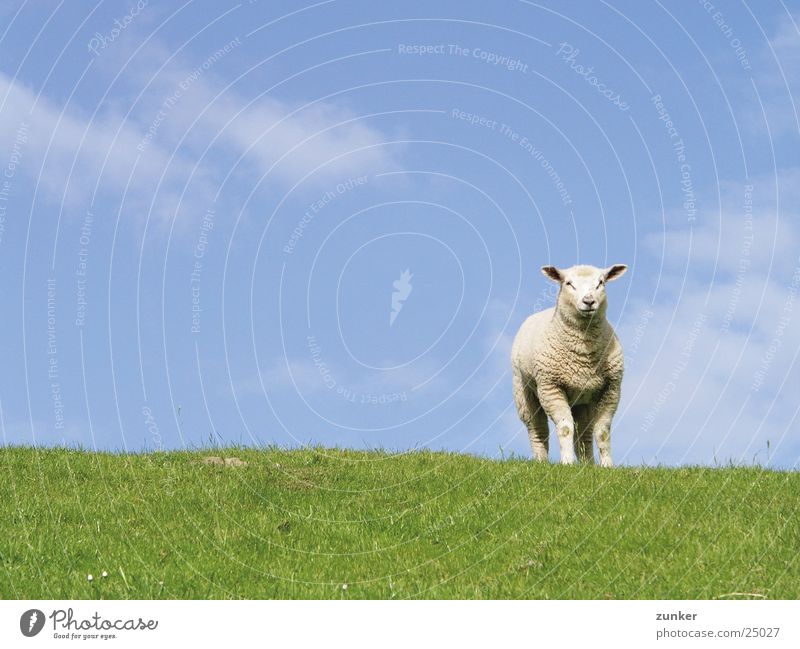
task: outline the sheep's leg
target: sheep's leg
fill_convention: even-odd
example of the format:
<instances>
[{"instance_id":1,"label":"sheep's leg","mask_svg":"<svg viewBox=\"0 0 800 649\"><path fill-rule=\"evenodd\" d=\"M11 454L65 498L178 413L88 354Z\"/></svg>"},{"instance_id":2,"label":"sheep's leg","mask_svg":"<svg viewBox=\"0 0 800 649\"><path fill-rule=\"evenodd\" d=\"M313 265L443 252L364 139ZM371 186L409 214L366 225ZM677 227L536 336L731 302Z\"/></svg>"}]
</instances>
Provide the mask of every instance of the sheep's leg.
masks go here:
<instances>
[{"instance_id":1,"label":"sheep's leg","mask_svg":"<svg viewBox=\"0 0 800 649\"><path fill-rule=\"evenodd\" d=\"M611 422L618 405L620 397L620 385L618 381L613 381L607 385L596 405L594 418L592 426L594 438L597 444L601 467L612 467L610 444Z\"/></svg>"},{"instance_id":2,"label":"sheep's leg","mask_svg":"<svg viewBox=\"0 0 800 649\"><path fill-rule=\"evenodd\" d=\"M572 413L566 395L562 389L553 385L539 386L538 393L539 400L546 413L555 422L560 448L561 464L574 464L576 460L574 444L575 434L575 427Z\"/></svg>"},{"instance_id":3,"label":"sheep's leg","mask_svg":"<svg viewBox=\"0 0 800 649\"><path fill-rule=\"evenodd\" d=\"M549 430L547 416L534 395L532 396L535 400L536 408L534 412L533 426L529 430L529 437L535 458L540 461L548 461L549 453Z\"/></svg>"},{"instance_id":4,"label":"sheep's leg","mask_svg":"<svg viewBox=\"0 0 800 649\"><path fill-rule=\"evenodd\" d=\"M527 427L534 458L539 461L547 461L549 448L549 432L546 415L542 409L532 387L525 382L520 373L515 371L513 379L515 401L520 418Z\"/></svg>"},{"instance_id":5,"label":"sheep's leg","mask_svg":"<svg viewBox=\"0 0 800 649\"><path fill-rule=\"evenodd\" d=\"M597 444L601 467L609 467L613 466L610 447L610 417L607 423L600 421L595 425L593 433Z\"/></svg>"},{"instance_id":6,"label":"sheep's leg","mask_svg":"<svg viewBox=\"0 0 800 649\"><path fill-rule=\"evenodd\" d=\"M583 405L573 407L573 415L575 423L575 450L579 461L594 464L595 459L593 449L591 421L592 419L592 413L590 407Z\"/></svg>"},{"instance_id":7,"label":"sheep's leg","mask_svg":"<svg viewBox=\"0 0 800 649\"><path fill-rule=\"evenodd\" d=\"M596 442L601 466L606 467L610 467L613 465L611 455L610 441L611 423L611 415L598 415L593 426L593 435Z\"/></svg>"}]
</instances>

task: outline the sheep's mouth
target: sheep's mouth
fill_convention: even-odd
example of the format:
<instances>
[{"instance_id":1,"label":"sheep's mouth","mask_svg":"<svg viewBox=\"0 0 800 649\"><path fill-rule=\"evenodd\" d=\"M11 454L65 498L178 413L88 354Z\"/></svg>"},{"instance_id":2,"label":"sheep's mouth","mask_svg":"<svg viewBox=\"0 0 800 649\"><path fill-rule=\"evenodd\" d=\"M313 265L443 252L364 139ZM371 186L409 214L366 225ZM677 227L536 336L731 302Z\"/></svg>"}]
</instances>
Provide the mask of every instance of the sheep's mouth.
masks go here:
<instances>
[{"instance_id":1,"label":"sheep's mouth","mask_svg":"<svg viewBox=\"0 0 800 649\"><path fill-rule=\"evenodd\" d=\"M594 313L598 310L597 307L593 306L591 307L579 307L578 310L581 313L589 315Z\"/></svg>"}]
</instances>

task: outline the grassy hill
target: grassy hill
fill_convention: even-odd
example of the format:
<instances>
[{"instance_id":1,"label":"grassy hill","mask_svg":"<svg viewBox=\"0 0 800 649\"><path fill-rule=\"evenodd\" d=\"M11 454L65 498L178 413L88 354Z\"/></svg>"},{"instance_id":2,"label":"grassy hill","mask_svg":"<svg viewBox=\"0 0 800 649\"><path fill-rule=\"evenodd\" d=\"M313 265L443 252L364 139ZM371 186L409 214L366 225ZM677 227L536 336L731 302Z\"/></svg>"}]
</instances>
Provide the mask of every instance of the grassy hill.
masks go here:
<instances>
[{"instance_id":1,"label":"grassy hill","mask_svg":"<svg viewBox=\"0 0 800 649\"><path fill-rule=\"evenodd\" d=\"M0 448L0 598L699 598L740 597L800 598L800 473L770 472L758 468L682 469L565 467L518 460L494 461L456 454L421 452L400 455L323 449L289 451L244 449L121 455L58 449ZM207 464L206 456L239 457L245 466Z\"/></svg>"}]
</instances>

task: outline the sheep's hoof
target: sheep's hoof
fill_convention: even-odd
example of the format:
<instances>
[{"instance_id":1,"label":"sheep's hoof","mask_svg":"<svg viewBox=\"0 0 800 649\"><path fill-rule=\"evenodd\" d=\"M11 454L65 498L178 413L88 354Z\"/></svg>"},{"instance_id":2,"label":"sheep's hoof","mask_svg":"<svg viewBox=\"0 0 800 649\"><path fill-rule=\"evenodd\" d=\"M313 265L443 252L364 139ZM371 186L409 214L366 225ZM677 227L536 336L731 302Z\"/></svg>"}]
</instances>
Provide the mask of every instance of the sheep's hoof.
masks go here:
<instances>
[{"instance_id":1,"label":"sheep's hoof","mask_svg":"<svg viewBox=\"0 0 800 649\"><path fill-rule=\"evenodd\" d=\"M600 459L600 463L601 467L608 468L614 467L612 461L610 457L601 457Z\"/></svg>"},{"instance_id":2,"label":"sheep's hoof","mask_svg":"<svg viewBox=\"0 0 800 649\"><path fill-rule=\"evenodd\" d=\"M561 459L561 464L564 465L571 465L576 464L577 458L573 455L571 456L563 456Z\"/></svg>"}]
</instances>

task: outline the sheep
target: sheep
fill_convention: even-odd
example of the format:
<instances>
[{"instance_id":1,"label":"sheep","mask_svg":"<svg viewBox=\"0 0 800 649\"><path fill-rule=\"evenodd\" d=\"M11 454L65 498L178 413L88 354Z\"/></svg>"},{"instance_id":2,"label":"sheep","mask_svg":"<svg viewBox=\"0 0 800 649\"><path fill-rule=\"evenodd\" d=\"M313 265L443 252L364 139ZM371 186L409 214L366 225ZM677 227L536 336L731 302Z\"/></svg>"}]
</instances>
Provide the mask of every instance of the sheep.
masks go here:
<instances>
[{"instance_id":1,"label":"sheep","mask_svg":"<svg viewBox=\"0 0 800 649\"><path fill-rule=\"evenodd\" d=\"M593 437L596 441L601 467L611 467L610 433L611 421L619 403L624 364L622 347L612 327L605 317L607 308L605 284L622 276L627 269L627 265L617 264L603 270L586 264L564 269L544 265L541 272L560 285L556 306L536 313L527 318L518 331L512 347L513 391L519 417L527 427L535 460L547 461L549 446L548 416L554 423L560 447L561 464L574 464L577 459L594 464Z\"/></svg>"}]
</instances>

